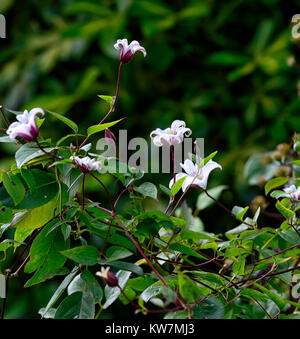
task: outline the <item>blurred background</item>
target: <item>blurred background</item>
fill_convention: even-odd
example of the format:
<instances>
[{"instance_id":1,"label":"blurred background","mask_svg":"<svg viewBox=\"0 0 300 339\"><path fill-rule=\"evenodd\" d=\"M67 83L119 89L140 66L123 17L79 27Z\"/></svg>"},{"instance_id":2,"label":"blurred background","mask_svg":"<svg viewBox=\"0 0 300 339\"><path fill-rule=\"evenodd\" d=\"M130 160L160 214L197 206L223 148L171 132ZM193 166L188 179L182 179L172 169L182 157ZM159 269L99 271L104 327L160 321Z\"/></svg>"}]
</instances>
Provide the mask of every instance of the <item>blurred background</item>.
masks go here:
<instances>
[{"instance_id":1,"label":"blurred background","mask_svg":"<svg viewBox=\"0 0 300 339\"><path fill-rule=\"evenodd\" d=\"M26 1L0 0L0 13L5 15L7 23L7 39L0 39L0 104L11 110L21 111L35 107L40 107L65 115L79 124L81 133L85 133L87 127L98 122L107 113L107 104L98 98L97 94L114 95L120 54L112 48L117 39L137 40L148 50L146 59L139 52L132 62L123 68L119 98L116 110L109 121L124 117L128 118L111 129L117 136L118 129L128 129L129 137L149 137L150 132L157 127L166 128L176 119L184 120L193 131L192 137L205 138L205 155L218 150L215 160L223 165L223 172L214 171L209 185L225 184L230 188L222 193L221 200L230 208L234 205L246 206L261 189L257 186L249 186L243 175L245 163L250 156L276 147L280 143L289 142L294 132L300 129L300 104L298 94L299 68L290 66L300 58L299 44L291 36L291 18L300 11L299 1L269 0L175 0L171 1L155 0L96 0ZM44 307L58 284L54 279L43 286L37 286L24 291L21 283L14 279L9 292L15 296L8 304L7 317L38 317L37 312L42 303ZM234 222L214 205L200 215L208 232L223 232L232 227ZM64 125L50 118L42 126L41 135L56 140L69 132ZM0 169L6 169L13 163L14 144L1 144ZM117 184L110 175L105 180L111 191L115 192ZM188 204L194 209L197 193L191 192ZM87 187L101 201L102 193L93 191L93 181ZM144 181L158 181L157 175L146 175ZM166 186L170 179L168 175L158 178ZM211 223L217 210L219 218Z\"/></svg>"}]
</instances>

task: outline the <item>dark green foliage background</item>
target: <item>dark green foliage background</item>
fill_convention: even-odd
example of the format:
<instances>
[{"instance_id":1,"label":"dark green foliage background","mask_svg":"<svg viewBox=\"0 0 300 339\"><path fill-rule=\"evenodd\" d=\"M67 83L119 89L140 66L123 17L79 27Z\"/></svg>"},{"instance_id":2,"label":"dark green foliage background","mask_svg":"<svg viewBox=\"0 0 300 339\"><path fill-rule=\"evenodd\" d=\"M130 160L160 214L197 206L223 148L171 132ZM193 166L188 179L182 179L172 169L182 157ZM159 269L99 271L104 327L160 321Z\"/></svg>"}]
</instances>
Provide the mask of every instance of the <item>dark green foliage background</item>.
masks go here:
<instances>
[{"instance_id":1,"label":"dark green foliage background","mask_svg":"<svg viewBox=\"0 0 300 339\"><path fill-rule=\"evenodd\" d=\"M180 0L168 1L146 0L126 0L78 1L72 0L50 1L24 1L0 0L0 13L5 14L7 21L7 39L1 39L0 68L0 103L10 109L19 111L36 107L40 107L64 114L79 124L81 132L85 133L87 127L99 121L107 111L107 105L96 96L114 94L118 63L118 53L112 47L118 38L137 39L146 49L148 54L146 60L138 53L133 62L125 66L122 74L120 94L116 111L110 120L128 117L112 130L117 133L117 128L128 129L130 137L148 137L150 132L157 127L166 128L175 119L185 120L193 132L192 136L205 138L205 155L215 150L220 150L216 160L221 163L224 169L222 173L214 174L211 179L231 187L222 197L222 201L228 206L248 204L254 195L259 192L257 188L249 188L243 177L243 167L249 156L263 150L274 149L278 143L289 141L294 131L300 130L300 105L297 91L298 69L287 66L286 59L292 55L299 55L299 43L291 39L291 17L299 11L298 1L260 0L245 1L239 0ZM8 303L7 317L36 317L39 305L47 303L56 286L55 281L24 291L15 279L10 288L10 295L15 297ZM213 206L202 217L208 232L226 231L228 218L222 211L217 214L221 217L211 225L211 221L217 207ZM41 129L42 136L57 139L67 133L65 126L50 118ZM1 151L0 168L7 169L12 162L12 155L15 149L13 144L3 144ZM116 183L108 176L107 183L112 191L116 191ZM87 187L91 192L93 188L91 181ZM165 184L171 179L165 175ZM102 192L96 192L100 201ZM148 180L156 180L153 174Z\"/></svg>"}]
</instances>

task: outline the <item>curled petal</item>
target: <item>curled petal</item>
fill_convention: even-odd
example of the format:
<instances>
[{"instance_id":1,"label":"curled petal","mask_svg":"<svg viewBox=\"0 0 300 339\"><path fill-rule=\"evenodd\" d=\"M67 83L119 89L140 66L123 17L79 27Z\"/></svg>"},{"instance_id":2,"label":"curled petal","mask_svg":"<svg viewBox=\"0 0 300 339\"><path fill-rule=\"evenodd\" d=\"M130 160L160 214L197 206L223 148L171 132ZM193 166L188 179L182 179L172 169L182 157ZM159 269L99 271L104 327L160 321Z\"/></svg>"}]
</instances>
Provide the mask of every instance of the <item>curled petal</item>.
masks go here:
<instances>
[{"instance_id":1,"label":"curled petal","mask_svg":"<svg viewBox=\"0 0 300 339\"><path fill-rule=\"evenodd\" d=\"M171 125L171 131L172 129L173 133L177 133L177 131L181 128L185 128L186 126L185 122L180 120L176 120L174 121L173 121Z\"/></svg>"},{"instance_id":2,"label":"curled petal","mask_svg":"<svg viewBox=\"0 0 300 339\"><path fill-rule=\"evenodd\" d=\"M135 41L132 41L128 47L131 51L133 55L134 54L139 51L141 51L143 54L145 58L147 54L145 48L141 46L140 45L138 41L134 40Z\"/></svg>"},{"instance_id":3,"label":"curled petal","mask_svg":"<svg viewBox=\"0 0 300 339\"><path fill-rule=\"evenodd\" d=\"M116 44L114 44L114 48L117 50L118 50L122 49L127 50L128 46L128 40L126 39L118 39Z\"/></svg>"}]
</instances>

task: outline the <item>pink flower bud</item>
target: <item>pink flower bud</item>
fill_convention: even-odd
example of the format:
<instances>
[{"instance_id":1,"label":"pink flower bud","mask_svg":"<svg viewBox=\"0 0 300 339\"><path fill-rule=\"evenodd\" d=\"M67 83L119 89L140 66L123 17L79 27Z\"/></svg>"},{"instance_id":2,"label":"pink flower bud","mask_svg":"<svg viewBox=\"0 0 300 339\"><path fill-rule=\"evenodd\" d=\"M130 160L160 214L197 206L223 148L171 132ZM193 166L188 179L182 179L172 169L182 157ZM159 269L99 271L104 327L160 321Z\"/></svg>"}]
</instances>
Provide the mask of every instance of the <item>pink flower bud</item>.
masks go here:
<instances>
[{"instance_id":1,"label":"pink flower bud","mask_svg":"<svg viewBox=\"0 0 300 339\"><path fill-rule=\"evenodd\" d=\"M110 139L115 143L117 142L115 141L117 141L115 136L114 133L112 133L107 127L105 130L105 138Z\"/></svg>"},{"instance_id":2,"label":"pink flower bud","mask_svg":"<svg viewBox=\"0 0 300 339\"><path fill-rule=\"evenodd\" d=\"M96 272L96 275L100 277L108 286L112 287L116 287L119 285L118 280L118 279L114 274L110 272L110 267L104 268L105 267L101 267L101 272Z\"/></svg>"}]
</instances>

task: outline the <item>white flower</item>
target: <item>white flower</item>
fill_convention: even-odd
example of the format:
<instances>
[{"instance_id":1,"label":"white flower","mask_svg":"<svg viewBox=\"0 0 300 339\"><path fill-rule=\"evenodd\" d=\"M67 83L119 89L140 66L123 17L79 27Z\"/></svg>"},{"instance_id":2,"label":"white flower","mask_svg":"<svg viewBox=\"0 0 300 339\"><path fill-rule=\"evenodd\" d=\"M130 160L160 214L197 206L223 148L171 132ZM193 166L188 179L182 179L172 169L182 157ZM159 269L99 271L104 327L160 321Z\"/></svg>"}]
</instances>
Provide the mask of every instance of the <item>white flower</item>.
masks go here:
<instances>
[{"instance_id":1,"label":"white flower","mask_svg":"<svg viewBox=\"0 0 300 339\"><path fill-rule=\"evenodd\" d=\"M128 45L128 40L126 39L119 39L115 45L114 46L115 50L119 50L121 49L120 57L120 61L124 64L129 63L132 59L135 53L139 51L143 52L143 54L145 58L147 54L146 51L144 47L140 46L139 42L135 40L133 41Z\"/></svg>"},{"instance_id":2,"label":"white flower","mask_svg":"<svg viewBox=\"0 0 300 339\"><path fill-rule=\"evenodd\" d=\"M287 193L283 196L291 198L293 200L300 200L300 187L298 187L297 189L295 185L292 185L282 190Z\"/></svg>"},{"instance_id":3,"label":"white flower","mask_svg":"<svg viewBox=\"0 0 300 339\"><path fill-rule=\"evenodd\" d=\"M43 117L44 115L44 111L40 108L35 108L29 111L25 110L23 114L19 114L16 118L18 121L11 124L8 128L6 132L9 136L10 138L15 140L18 136L28 141L32 141L36 139L39 133L38 126L37 128L36 121L36 115L40 113Z\"/></svg>"},{"instance_id":4,"label":"white flower","mask_svg":"<svg viewBox=\"0 0 300 339\"><path fill-rule=\"evenodd\" d=\"M187 137L191 135L191 129L187 128L185 122L179 120L175 120L171 125L171 127L166 129L162 130L159 128L151 132L150 137L152 138L154 145L158 146L159 147L164 145L167 146L176 146L182 142L185 136Z\"/></svg>"},{"instance_id":5,"label":"white flower","mask_svg":"<svg viewBox=\"0 0 300 339\"><path fill-rule=\"evenodd\" d=\"M101 162L91 158L87 156L83 158L81 158L77 156L71 156L70 159L72 159L80 168L85 174L94 170L100 170L101 166Z\"/></svg>"},{"instance_id":6,"label":"white flower","mask_svg":"<svg viewBox=\"0 0 300 339\"><path fill-rule=\"evenodd\" d=\"M222 169L221 165L211 160L208 161L207 164L202 167L200 167L192 162L190 159L186 159L184 163L180 165L186 173L180 173L176 174L175 182L184 177L186 178L183 183L182 188L183 192L191 185L195 187L198 187L206 190L208 178L211 171L217 168ZM170 190L174 184L174 177L169 184Z\"/></svg>"}]
</instances>

